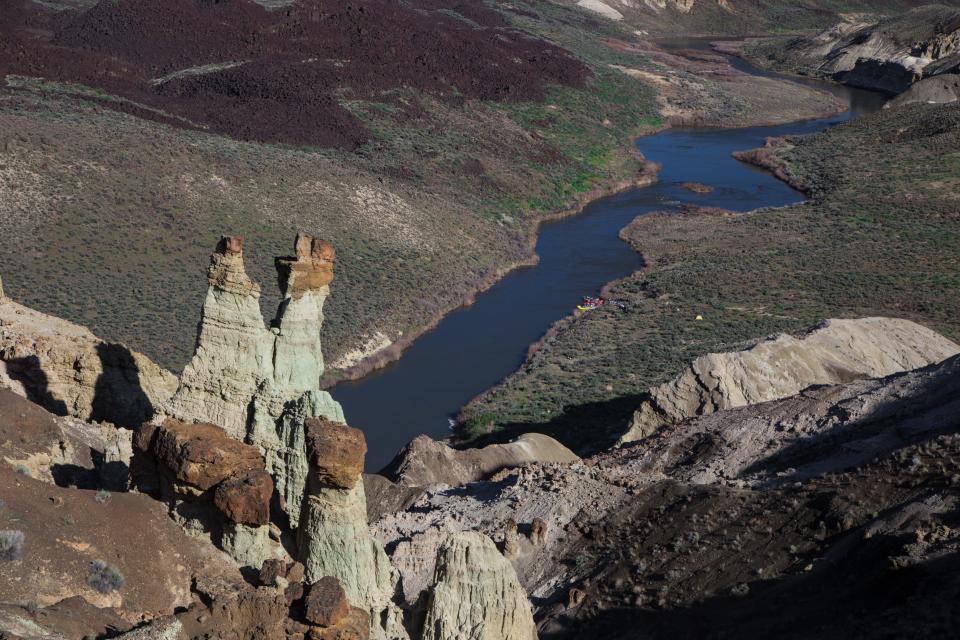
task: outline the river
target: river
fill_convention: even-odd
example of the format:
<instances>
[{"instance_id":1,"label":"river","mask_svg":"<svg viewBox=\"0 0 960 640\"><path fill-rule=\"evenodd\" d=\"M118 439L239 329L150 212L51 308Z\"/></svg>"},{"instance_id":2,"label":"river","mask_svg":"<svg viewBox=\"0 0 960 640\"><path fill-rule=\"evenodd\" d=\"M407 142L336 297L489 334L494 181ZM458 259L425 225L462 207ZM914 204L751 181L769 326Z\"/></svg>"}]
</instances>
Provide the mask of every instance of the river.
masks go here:
<instances>
[{"instance_id":1,"label":"river","mask_svg":"<svg viewBox=\"0 0 960 640\"><path fill-rule=\"evenodd\" d=\"M735 129L672 129L637 141L638 148L648 159L663 164L659 183L650 187L634 189L591 203L580 214L542 225L536 247L540 263L511 272L488 291L478 295L474 304L449 313L435 329L419 338L397 361L358 380L340 383L331 392L343 407L349 423L365 431L368 446L367 471L379 471L411 439L422 432L438 440L449 435L449 422L467 402L517 369L523 363L529 345L539 339L554 322L570 313L584 295L596 295L604 284L631 274L643 265L640 256L618 237L618 232L638 215L686 203L742 211L802 202L802 195L769 174L732 159L731 152L763 146L766 136L813 133L881 107L884 99L874 93L807 80L845 99L851 110L831 118L770 127ZM697 182L713 186L713 193L698 195L679 186L682 182ZM707 46L704 40L686 40L669 44L686 48ZM742 70L761 73L736 58L733 64Z\"/></svg>"}]
</instances>

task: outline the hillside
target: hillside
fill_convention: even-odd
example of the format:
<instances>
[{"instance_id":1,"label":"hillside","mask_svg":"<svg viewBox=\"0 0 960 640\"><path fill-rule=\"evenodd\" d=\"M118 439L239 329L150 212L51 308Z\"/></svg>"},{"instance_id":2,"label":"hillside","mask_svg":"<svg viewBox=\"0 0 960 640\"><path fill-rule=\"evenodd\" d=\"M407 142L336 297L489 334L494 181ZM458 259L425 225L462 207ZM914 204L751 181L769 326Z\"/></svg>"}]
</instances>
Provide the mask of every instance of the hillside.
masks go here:
<instances>
[{"instance_id":1,"label":"hillside","mask_svg":"<svg viewBox=\"0 0 960 640\"><path fill-rule=\"evenodd\" d=\"M798 331L828 317L888 315L912 319L940 330L955 341L960 335L960 310L957 306L960 234L956 195L960 156L960 109L955 105L910 105L867 116L812 136L787 139L746 158L772 168L808 193L811 201L799 206L734 215L694 209L639 217L621 233L645 258L649 268L608 286L606 296L629 301L629 311L603 310L560 321L519 371L469 405L461 416L464 438L475 438L492 429L496 439L527 431L547 432L577 450L595 451L619 436L648 388L666 382L698 355L738 349L773 333Z\"/></svg>"},{"instance_id":2,"label":"hillside","mask_svg":"<svg viewBox=\"0 0 960 640\"><path fill-rule=\"evenodd\" d=\"M919 80L945 74L956 74L960 68L960 9L942 4L931 4L878 20L865 16L852 17L816 35L787 38L748 40L743 48L744 53L761 64L780 70L807 75L826 76L846 84L896 94L903 92Z\"/></svg>"},{"instance_id":3,"label":"hillside","mask_svg":"<svg viewBox=\"0 0 960 640\"><path fill-rule=\"evenodd\" d=\"M341 263L325 335L334 377L377 350L388 358L419 332L514 265L531 260L530 236L539 220L612 189L631 184L644 168L628 140L665 125L656 77L672 76L690 88L682 116L709 125L742 125L779 117L811 117L836 109L823 94L770 80L762 83L653 51L627 24L601 20L579 8L545 3L490 5L450 1L337 3L314 0L272 10L243 0L214 4L183 0L158 6L143 0L37 4L18 0L0 18L0 74L6 74L0 93L0 194L5 232L0 239L0 265L9 295L27 305L85 324L107 340L126 343L175 372L187 362L196 330L191 310L203 294L190 276L203 266L208 248L225 232L258 238L250 249L250 272L260 282L272 278L269 257L283 252L298 229L319 232L336 244ZM263 311L275 309L276 300L264 298Z\"/></svg>"}]
</instances>

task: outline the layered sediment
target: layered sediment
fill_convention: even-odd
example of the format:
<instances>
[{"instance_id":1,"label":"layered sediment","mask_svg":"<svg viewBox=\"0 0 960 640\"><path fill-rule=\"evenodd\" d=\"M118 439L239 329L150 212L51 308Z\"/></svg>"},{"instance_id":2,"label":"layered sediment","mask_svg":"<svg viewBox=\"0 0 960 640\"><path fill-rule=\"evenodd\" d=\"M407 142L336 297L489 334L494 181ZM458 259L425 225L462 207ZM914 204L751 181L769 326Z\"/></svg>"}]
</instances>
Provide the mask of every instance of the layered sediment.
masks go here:
<instances>
[{"instance_id":1,"label":"layered sediment","mask_svg":"<svg viewBox=\"0 0 960 640\"><path fill-rule=\"evenodd\" d=\"M462 532L452 536L440 547L424 625L423 640L534 640L538 637L529 600L517 577L513 568L487 536L476 532Z\"/></svg>"},{"instance_id":2,"label":"layered sediment","mask_svg":"<svg viewBox=\"0 0 960 640\"><path fill-rule=\"evenodd\" d=\"M318 385L324 369L320 337L324 305L333 276L334 250L327 242L299 233L295 242L295 256L276 259L283 298L276 316L268 329L259 308L260 286L250 280L243 265L243 240L238 237L224 237L212 255L207 274L208 290L203 308L195 353L182 376L177 392L163 408L165 414L181 420L207 422L219 425L233 438L261 447L291 526L297 525L307 472L304 420L319 416L343 421L342 408Z\"/></svg>"},{"instance_id":3,"label":"layered sediment","mask_svg":"<svg viewBox=\"0 0 960 640\"><path fill-rule=\"evenodd\" d=\"M691 417L792 396L813 385L838 384L858 379L876 378L937 363L960 352L960 346L931 330L906 320L890 318L865 318L856 320L829 320L800 339L784 333L760 343L745 351L706 355L697 359L683 372L673 380L650 390L650 396L635 413L629 429L620 439L621 444L647 437L665 425L674 424Z\"/></svg>"},{"instance_id":4,"label":"layered sediment","mask_svg":"<svg viewBox=\"0 0 960 640\"><path fill-rule=\"evenodd\" d=\"M343 424L326 420L307 420L308 457L310 468L297 537L300 560L305 566L307 580L312 582L331 575L341 582L350 601L368 610L372 627L387 638L407 638L401 612L392 601L399 578L381 544L371 536L367 522L367 504L361 475L366 446L363 432Z\"/></svg>"}]
</instances>

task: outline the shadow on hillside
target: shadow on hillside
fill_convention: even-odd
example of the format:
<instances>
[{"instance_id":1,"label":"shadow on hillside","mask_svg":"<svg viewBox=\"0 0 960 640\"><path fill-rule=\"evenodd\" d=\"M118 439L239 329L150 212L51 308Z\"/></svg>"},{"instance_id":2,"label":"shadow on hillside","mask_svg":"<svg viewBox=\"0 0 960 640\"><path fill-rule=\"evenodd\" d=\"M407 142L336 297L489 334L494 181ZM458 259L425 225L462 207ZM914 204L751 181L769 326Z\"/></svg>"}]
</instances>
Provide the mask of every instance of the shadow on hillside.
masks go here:
<instances>
[{"instance_id":1,"label":"shadow on hillside","mask_svg":"<svg viewBox=\"0 0 960 640\"><path fill-rule=\"evenodd\" d=\"M486 445L510 442L525 433L539 433L553 437L581 456L590 455L613 445L627 428L633 413L646 398L648 394L632 394L605 401L566 406L560 415L546 422L540 423L517 422L504 424L495 432L480 436L464 445L471 447L481 447Z\"/></svg>"},{"instance_id":2,"label":"shadow on hillside","mask_svg":"<svg viewBox=\"0 0 960 640\"><path fill-rule=\"evenodd\" d=\"M922 369L935 374L926 380L908 395L894 393L881 401L873 401L870 413L848 422L844 418L826 430L802 438L783 449L748 466L741 474L746 475L763 472L772 475L784 473L776 482L787 483L847 467L851 463L858 464L900 448L946 434L960 432L960 355ZM916 374L913 371L888 376L888 380ZM843 418L843 407L836 407L832 410Z\"/></svg>"},{"instance_id":3,"label":"shadow on hillside","mask_svg":"<svg viewBox=\"0 0 960 640\"><path fill-rule=\"evenodd\" d=\"M915 638L954 638L960 623L960 609L953 605L960 596L960 553L952 553L898 569L892 568L888 558L902 550L905 539L892 537L863 542L818 571L783 577L776 580L751 582L746 596L715 596L686 607L673 609L641 608L619 608L604 610L589 619L565 622L563 630L546 630L540 634L541 640L564 640L587 637L603 638L607 640L673 640L690 639L741 640L747 638L810 639L827 640Z\"/></svg>"},{"instance_id":4,"label":"shadow on hillside","mask_svg":"<svg viewBox=\"0 0 960 640\"><path fill-rule=\"evenodd\" d=\"M102 343L95 346L102 370L94 384L89 416L78 416L93 422L106 421L121 427L134 428L153 416L153 405L141 385L136 362L131 351L123 345ZM56 415L65 416L70 413L66 401L55 396L51 386L51 380L38 356L32 355L5 361L7 376L23 385L27 399Z\"/></svg>"},{"instance_id":5,"label":"shadow on hillside","mask_svg":"<svg viewBox=\"0 0 960 640\"><path fill-rule=\"evenodd\" d=\"M106 421L122 427L134 428L151 418L153 414L152 404L141 386L136 362L129 348L119 344L99 343L96 348L101 364L101 372L94 386L94 396L91 403L91 421Z\"/></svg>"},{"instance_id":6,"label":"shadow on hillside","mask_svg":"<svg viewBox=\"0 0 960 640\"><path fill-rule=\"evenodd\" d=\"M50 381L42 366L38 356L32 355L6 361L6 372L9 377L22 385L25 391L28 400L41 406L53 414L62 416L67 414L67 407L64 401L55 397L50 390Z\"/></svg>"}]
</instances>

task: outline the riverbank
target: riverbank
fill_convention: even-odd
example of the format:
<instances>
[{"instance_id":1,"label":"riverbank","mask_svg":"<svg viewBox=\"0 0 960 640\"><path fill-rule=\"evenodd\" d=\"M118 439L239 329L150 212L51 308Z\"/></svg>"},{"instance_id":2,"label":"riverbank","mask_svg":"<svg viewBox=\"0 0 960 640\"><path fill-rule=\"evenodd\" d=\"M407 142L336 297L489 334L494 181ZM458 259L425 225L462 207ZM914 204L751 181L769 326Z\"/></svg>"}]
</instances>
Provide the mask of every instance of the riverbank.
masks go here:
<instances>
[{"instance_id":1,"label":"riverbank","mask_svg":"<svg viewBox=\"0 0 960 640\"><path fill-rule=\"evenodd\" d=\"M660 66L656 73L624 66L616 67L625 75L653 87L663 116L659 126L647 128L644 133L630 138L631 148L635 150L637 140L673 128L694 125L707 128L745 128L815 120L839 114L846 110L846 105L834 97L815 89L776 79L759 76L733 67L726 56L708 55L704 50L676 45L684 41L674 39L672 50L662 49L652 42L629 45L620 41L608 40L604 45L612 50L642 56ZM498 268L473 285L465 297L437 313L428 321L387 344L378 344L376 350L348 368L331 371L322 382L324 388L331 388L340 382L357 380L395 361L419 338L436 327L443 318L456 309L473 304L475 298L515 269L537 265L538 260L534 248L543 225L577 214L592 203L632 188L639 188L653 183L655 167L637 153L640 169L637 177L607 181L577 196L576 206L535 217L526 236L526 256ZM667 114L671 100L678 98L673 82L677 82L688 91L696 88L696 97L687 96L687 115ZM746 100L751 103L731 112L708 99L707 94L729 100Z\"/></svg>"},{"instance_id":2,"label":"riverbank","mask_svg":"<svg viewBox=\"0 0 960 640\"><path fill-rule=\"evenodd\" d=\"M649 267L609 287L608 296L628 300L631 313L593 312L574 319L552 334L518 372L470 404L460 416L464 441L475 443L507 438L526 431L546 432L585 452L608 445L647 389L672 377L685 363L704 353L731 350L775 332L799 330L826 317L896 316L915 320L956 339L960 333L960 278L960 220L956 212L956 176L960 167L960 108L915 105L873 114L808 137L789 137L790 144L767 151L778 165L788 167L793 183L809 194L809 202L781 209L756 211L732 217L675 214L639 217L623 234L644 257Z\"/></svg>"}]
</instances>

